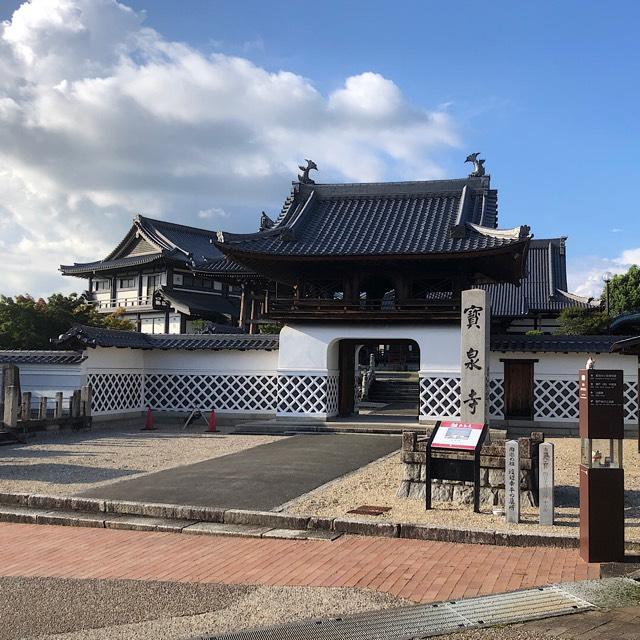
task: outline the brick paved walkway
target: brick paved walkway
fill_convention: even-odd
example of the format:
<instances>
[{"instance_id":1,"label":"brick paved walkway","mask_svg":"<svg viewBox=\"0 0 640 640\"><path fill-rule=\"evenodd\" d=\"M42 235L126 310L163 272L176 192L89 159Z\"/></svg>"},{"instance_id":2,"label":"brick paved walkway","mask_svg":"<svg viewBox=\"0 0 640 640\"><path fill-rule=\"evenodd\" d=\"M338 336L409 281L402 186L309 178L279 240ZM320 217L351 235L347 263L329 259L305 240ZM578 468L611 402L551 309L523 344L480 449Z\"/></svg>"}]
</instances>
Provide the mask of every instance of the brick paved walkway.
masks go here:
<instances>
[{"instance_id":1,"label":"brick paved walkway","mask_svg":"<svg viewBox=\"0 0 640 640\"><path fill-rule=\"evenodd\" d=\"M127 579L301 586L352 587L374 589L421 602L467 597L559 582L599 577L599 566L585 564L572 549L515 548L394 539L345 536L333 542L198 536L179 534L3 523L0 527L0 546L3 550L0 575Z\"/></svg>"}]
</instances>

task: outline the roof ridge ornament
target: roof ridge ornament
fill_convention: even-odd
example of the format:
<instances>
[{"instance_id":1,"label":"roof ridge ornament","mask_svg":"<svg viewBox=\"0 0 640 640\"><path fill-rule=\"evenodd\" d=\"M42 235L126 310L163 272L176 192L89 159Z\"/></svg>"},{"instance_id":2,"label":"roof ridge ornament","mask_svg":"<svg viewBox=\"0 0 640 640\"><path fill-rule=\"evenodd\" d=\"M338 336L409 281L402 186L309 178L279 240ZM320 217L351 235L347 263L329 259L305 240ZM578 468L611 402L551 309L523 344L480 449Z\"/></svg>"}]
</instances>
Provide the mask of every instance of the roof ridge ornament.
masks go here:
<instances>
[{"instance_id":1,"label":"roof ridge ornament","mask_svg":"<svg viewBox=\"0 0 640 640\"><path fill-rule=\"evenodd\" d=\"M474 167L473 171L469 175L469 177L481 177L485 175L485 171L484 164L485 160L477 158L481 152L475 152L467 156L465 163L469 162L473 163Z\"/></svg>"},{"instance_id":2,"label":"roof ridge ornament","mask_svg":"<svg viewBox=\"0 0 640 640\"><path fill-rule=\"evenodd\" d=\"M264 231L272 228L275 224L273 220L267 215L265 211L262 211L260 221L260 225L259 230Z\"/></svg>"},{"instance_id":3,"label":"roof ridge ornament","mask_svg":"<svg viewBox=\"0 0 640 640\"><path fill-rule=\"evenodd\" d=\"M298 181L302 184L315 184L315 181L309 177L309 173L312 169L318 171L318 168L315 162L309 159L304 159L308 166L299 165L299 168L303 173L298 175Z\"/></svg>"}]
</instances>

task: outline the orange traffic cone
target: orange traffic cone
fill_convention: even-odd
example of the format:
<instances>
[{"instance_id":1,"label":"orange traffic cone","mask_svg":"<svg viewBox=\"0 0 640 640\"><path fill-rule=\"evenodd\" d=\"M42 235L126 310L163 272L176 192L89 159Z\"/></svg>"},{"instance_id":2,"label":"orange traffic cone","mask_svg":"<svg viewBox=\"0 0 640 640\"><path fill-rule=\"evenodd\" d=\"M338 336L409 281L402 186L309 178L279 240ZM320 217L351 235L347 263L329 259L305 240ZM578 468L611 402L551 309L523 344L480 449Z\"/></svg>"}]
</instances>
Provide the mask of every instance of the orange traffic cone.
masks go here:
<instances>
[{"instance_id":1,"label":"orange traffic cone","mask_svg":"<svg viewBox=\"0 0 640 640\"><path fill-rule=\"evenodd\" d=\"M208 427L205 433L216 433L217 431L217 421L215 409L212 409L208 421Z\"/></svg>"},{"instance_id":2,"label":"orange traffic cone","mask_svg":"<svg viewBox=\"0 0 640 640\"><path fill-rule=\"evenodd\" d=\"M146 431L152 431L157 429L154 427L153 416L152 411L150 407L147 407L147 411L144 428L141 430Z\"/></svg>"}]
</instances>

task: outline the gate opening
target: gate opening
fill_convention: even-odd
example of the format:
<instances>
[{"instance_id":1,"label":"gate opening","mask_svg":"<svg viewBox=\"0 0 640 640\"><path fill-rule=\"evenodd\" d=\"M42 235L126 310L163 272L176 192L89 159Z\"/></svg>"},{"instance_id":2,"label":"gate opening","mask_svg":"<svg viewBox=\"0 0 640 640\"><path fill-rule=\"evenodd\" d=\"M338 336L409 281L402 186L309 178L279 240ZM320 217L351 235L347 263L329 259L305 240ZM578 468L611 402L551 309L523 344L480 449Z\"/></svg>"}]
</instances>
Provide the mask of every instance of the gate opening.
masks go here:
<instances>
[{"instance_id":1,"label":"gate opening","mask_svg":"<svg viewBox=\"0 0 640 640\"><path fill-rule=\"evenodd\" d=\"M338 412L340 418L358 419L369 421L417 421L419 416L419 385L420 351L417 342L407 339L370 339L364 340L348 339L339 341L339 379Z\"/></svg>"}]
</instances>

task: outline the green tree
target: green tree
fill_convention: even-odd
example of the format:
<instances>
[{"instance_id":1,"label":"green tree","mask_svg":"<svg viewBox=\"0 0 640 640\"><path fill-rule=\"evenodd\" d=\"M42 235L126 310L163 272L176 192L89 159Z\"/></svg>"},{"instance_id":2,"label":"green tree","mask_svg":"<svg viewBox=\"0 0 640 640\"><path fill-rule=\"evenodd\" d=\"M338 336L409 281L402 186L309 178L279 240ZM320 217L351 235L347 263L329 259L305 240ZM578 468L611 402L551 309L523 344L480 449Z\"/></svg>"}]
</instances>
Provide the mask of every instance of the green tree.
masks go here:
<instances>
[{"instance_id":1,"label":"green tree","mask_svg":"<svg viewBox=\"0 0 640 640\"><path fill-rule=\"evenodd\" d=\"M640 268L636 265L632 265L626 273L614 275L609 282L609 310L612 317L622 313L640 310ZM602 293L601 298L604 307L606 304L607 292L605 287Z\"/></svg>"},{"instance_id":2,"label":"green tree","mask_svg":"<svg viewBox=\"0 0 640 640\"><path fill-rule=\"evenodd\" d=\"M578 307L570 307L562 310L559 317L560 326L554 333L561 335L594 335L606 333L608 326L608 318L606 312L597 308L593 309Z\"/></svg>"},{"instance_id":3,"label":"green tree","mask_svg":"<svg viewBox=\"0 0 640 640\"><path fill-rule=\"evenodd\" d=\"M127 330L134 330L133 324L121 317L124 311L120 309L109 315L99 314L93 305L87 303L83 297L73 293L67 296L56 292L46 300L42 298L37 299L27 294L10 297L0 295L0 349L51 349L51 340L66 332L73 324L81 324Z\"/></svg>"}]
</instances>

